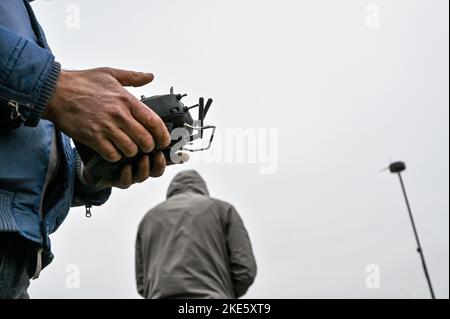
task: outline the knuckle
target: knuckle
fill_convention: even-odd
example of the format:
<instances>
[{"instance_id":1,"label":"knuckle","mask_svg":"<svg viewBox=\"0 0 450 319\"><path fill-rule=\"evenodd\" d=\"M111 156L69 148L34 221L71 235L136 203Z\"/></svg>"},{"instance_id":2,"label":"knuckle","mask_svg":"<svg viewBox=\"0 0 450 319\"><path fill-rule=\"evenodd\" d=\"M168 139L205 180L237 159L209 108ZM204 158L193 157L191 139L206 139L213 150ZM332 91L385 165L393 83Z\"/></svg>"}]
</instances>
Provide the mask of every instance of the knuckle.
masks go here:
<instances>
[{"instance_id":1,"label":"knuckle","mask_svg":"<svg viewBox=\"0 0 450 319\"><path fill-rule=\"evenodd\" d=\"M154 146L154 142L152 136L148 133L142 133L138 138L138 142L142 147L147 149L149 148L153 148Z\"/></svg>"},{"instance_id":2,"label":"knuckle","mask_svg":"<svg viewBox=\"0 0 450 319\"><path fill-rule=\"evenodd\" d=\"M113 119L116 120L122 120L124 118L124 114L123 113L120 109L115 107L110 110L110 114Z\"/></svg>"},{"instance_id":3,"label":"knuckle","mask_svg":"<svg viewBox=\"0 0 450 319\"><path fill-rule=\"evenodd\" d=\"M151 112L148 117L148 122L153 126L158 127L163 125L163 123L161 119L155 112Z\"/></svg>"},{"instance_id":4,"label":"knuckle","mask_svg":"<svg viewBox=\"0 0 450 319\"><path fill-rule=\"evenodd\" d=\"M151 121L149 125L152 127L152 132L154 132L154 136L157 138L158 144L165 147L169 145L171 140L171 138L166 126L165 125L163 121L156 115L157 116L153 116Z\"/></svg>"},{"instance_id":5,"label":"knuckle","mask_svg":"<svg viewBox=\"0 0 450 319\"><path fill-rule=\"evenodd\" d=\"M132 97L127 94L120 94L118 97L121 103L125 104L125 105L129 106L133 104L133 97Z\"/></svg>"},{"instance_id":6,"label":"knuckle","mask_svg":"<svg viewBox=\"0 0 450 319\"><path fill-rule=\"evenodd\" d=\"M90 141L92 145L98 144L98 143L100 139L96 133L95 134L94 129L90 129L85 131L83 136L83 140L88 141Z\"/></svg>"},{"instance_id":7,"label":"knuckle","mask_svg":"<svg viewBox=\"0 0 450 319\"><path fill-rule=\"evenodd\" d=\"M103 153L106 158L112 160L116 159L117 155L117 152L114 150L110 149L107 149L103 150Z\"/></svg>"},{"instance_id":8,"label":"knuckle","mask_svg":"<svg viewBox=\"0 0 450 319\"><path fill-rule=\"evenodd\" d=\"M84 130L83 135L84 133L84 138L88 141L92 141L96 144L98 144L102 142L103 141L103 137L102 132L100 125L97 125L97 123L94 123L88 130Z\"/></svg>"},{"instance_id":9,"label":"knuckle","mask_svg":"<svg viewBox=\"0 0 450 319\"><path fill-rule=\"evenodd\" d=\"M164 135L162 143L163 145L163 147L168 147L170 145L171 141L171 137L169 133L168 133Z\"/></svg>"},{"instance_id":10,"label":"knuckle","mask_svg":"<svg viewBox=\"0 0 450 319\"><path fill-rule=\"evenodd\" d=\"M129 141L125 141L123 145L123 150L127 155L132 156L136 155L138 151L138 149L136 145L133 142Z\"/></svg>"}]
</instances>

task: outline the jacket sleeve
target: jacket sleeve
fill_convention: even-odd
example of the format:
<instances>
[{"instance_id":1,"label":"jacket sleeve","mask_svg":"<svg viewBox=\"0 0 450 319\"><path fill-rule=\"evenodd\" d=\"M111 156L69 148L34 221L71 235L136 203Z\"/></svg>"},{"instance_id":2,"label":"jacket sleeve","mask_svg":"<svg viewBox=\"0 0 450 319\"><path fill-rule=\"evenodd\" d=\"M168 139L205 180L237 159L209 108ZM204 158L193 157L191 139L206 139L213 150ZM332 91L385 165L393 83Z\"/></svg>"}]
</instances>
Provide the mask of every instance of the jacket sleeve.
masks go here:
<instances>
[{"instance_id":1,"label":"jacket sleeve","mask_svg":"<svg viewBox=\"0 0 450 319\"><path fill-rule=\"evenodd\" d=\"M228 209L227 219L226 238L230 261L230 268L236 297L238 298L242 297L253 283L256 276L257 270L256 262L253 253L251 244L248 233L241 218L234 207L230 206Z\"/></svg>"},{"instance_id":2,"label":"jacket sleeve","mask_svg":"<svg viewBox=\"0 0 450 319\"><path fill-rule=\"evenodd\" d=\"M52 95L58 79L61 68L59 63L55 61L54 57L50 51L39 46L35 43L24 38L4 27L0 25L0 127L10 129L15 128L23 124L27 126L36 127L49 100Z\"/></svg>"},{"instance_id":3,"label":"jacket sleeve","mask_svg":"<svg viewBox=\"0 0 450 319\"><path fill-rule=\"evenodd\" d=\"M141 296L145 297L144 292L144 270L142 252L142 245L140 235L140 230L139 230L136 238L135 251L135 269L136 283L138 292Z\"/></svg>"},{"instance_id":4,"label":"jacket sleeve","mask_svg":"<svg viewBox=\"0 0 450 319\"><path fill-rule=\"evenodd\" d=\"M75 178L74 195L72 203L72 207L87 205L88 206L100 206L104 204L109 198L111 194L112 188L101 188L91 185L84 179L83 175L83 171L84 165L75 148L73 150L75 163L74 167L75 171Z\"/></svg>"}]
</instances>

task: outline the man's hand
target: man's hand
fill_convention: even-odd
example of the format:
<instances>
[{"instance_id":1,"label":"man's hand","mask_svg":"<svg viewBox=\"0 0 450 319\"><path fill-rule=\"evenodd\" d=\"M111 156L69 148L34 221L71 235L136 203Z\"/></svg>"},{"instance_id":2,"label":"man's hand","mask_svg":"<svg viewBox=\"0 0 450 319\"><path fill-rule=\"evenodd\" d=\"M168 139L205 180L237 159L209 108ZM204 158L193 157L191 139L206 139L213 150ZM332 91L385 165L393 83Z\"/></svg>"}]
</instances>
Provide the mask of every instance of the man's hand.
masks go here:
<instances>
[{"instance_id":1,"label":"man's hand","mask_svg":"<svg viewBox=\"0 0 450 319\"><path fill-rule=\"evenodd\" d=\"M164 156L162 152L155 153L154 162L152 166L150 163L149 155L145 155L140 159L137 171L133 172L132 166L129 164L125 165L122 169L119 178L115 180L102 180L98 186L105 188L110 187L115 187L123 189L127 189L132 185L138 183L142 183L150 177L157 177L161 176L164 172L166 165L166 161ZM83 173L85 180L90 183L94 183L93 182L89 175L89 172L85 169Z\"/></svg>"},{"instance_id":2,"label":"man's hand","mask_svg":"<svg viewBox=\"0 0 450 319\"><path fill-rule=\"evenodd\" d=\"M158 151L154 156L154 162L152 166L148 155L142 156L138 165L137 171L133 172L132 166L128 164L122 168L119 178L114 180L103 180L95 186L99 186L103 188L114 187L123 189L127 189L132 185L138 183L142 183L150 177L159 177L163 175L166 166L176 165L171 160L167 162L163 153ZM188 162L191 157L185 152L178 152L178 156L180 156L180 164ZM83 177L89 184L95 185L89 174L89 171L85 168L83 172Z\"/></svg>"},{"instance_id":3,"label":"man's hand","mask_svg":"<svg viewBox=\"0 0 450 319\"><path fill-rule=\"evenodd\" d=\"M88 146L97 152L106 160L112 162L120 160L121 156L119 149L126 157L131 157L137 154L139 148L146 153L150 153L158 144L162 149L170 144L170 135L165 125L159 116L129 93L123 86L142 86L149 83L153 80L153 74L106 68L100 68L84 71L62 71L59 78L55 91L42 117L52 121L56 127L77 141ZM133 180L131 169L125 167L122 172L124 185ZM143 174L136 177L137 179L142 178ZM160 170L161 168L156 167L153 169Z\"/></svg>"}]
</instances>

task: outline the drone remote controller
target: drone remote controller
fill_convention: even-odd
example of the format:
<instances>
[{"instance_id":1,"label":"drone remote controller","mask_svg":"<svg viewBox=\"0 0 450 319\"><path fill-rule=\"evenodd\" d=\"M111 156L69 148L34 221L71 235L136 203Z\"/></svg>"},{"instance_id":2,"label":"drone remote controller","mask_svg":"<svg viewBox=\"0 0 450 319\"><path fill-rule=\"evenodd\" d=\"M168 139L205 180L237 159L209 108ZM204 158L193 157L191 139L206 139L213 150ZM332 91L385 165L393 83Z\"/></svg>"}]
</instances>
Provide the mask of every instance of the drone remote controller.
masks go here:
<instances>
[{"instance_id":1,"label":"drone remote controller","mask_svg":"<svg viewBox=\"0 0 450 319\"><path fill-rule=\"evenodd\" d=\"M167 149L160 150L158 146L149 154L151 163L154 159L155 152L162 151L168 162L175 162L172 160L178 158L177 163L181 162L181 158L180 151L196 152L209 149L213 140L215 130L215 126L204 126L203 122L208 112L213 101L209 98L205 104L203 97L199 99L199 103L190 107L185 106L180 100L187 95L174 94L171 87L170 94L154 96L147 98L143 96L141 102L158 114L165 124L172 137L171 143ZM84 144L74 141L77 150L86 168L95 184L100 184L102 181L118 177L123 166L127 164L131 164L134 171L136 170L140 159L144 153L140 150L136 156L130 158L123 155L120 161L114 162L109 162L105 160L96 152ZM199 148L190 148L195 140L203 139L204 131L210 129L212 132L208 143L205 147ZM193 120L190 110L194 108L198 108L198 120Z\"/></svg>"}]
</instances>

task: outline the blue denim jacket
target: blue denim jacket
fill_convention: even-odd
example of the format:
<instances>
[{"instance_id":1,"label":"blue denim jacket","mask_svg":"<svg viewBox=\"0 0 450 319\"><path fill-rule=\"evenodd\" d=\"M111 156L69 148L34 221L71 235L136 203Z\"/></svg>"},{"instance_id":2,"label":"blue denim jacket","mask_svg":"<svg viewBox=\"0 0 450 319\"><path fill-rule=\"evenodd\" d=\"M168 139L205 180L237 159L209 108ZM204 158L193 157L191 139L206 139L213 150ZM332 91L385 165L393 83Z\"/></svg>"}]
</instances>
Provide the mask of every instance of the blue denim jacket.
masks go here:
<instances>
[{"instance_id":1,"label":"blue denim jacket","mask_svg":"<svg viewBox=\"0 0 450 319\"><path fill-rule=\"evenodd\" d=\"M20 0L6 0L0 6L0 232L16 232L28 239L39 244L50 254L50 243L48 235L56 230L64 220L71 206L89 205L101 205L109 198L111 189L100 191L85 184L79 179L81 162L68 137L56 130L52 122L41 119L41 114L53 92L60 72L60 68L49 48L43 32L36 19L28 2ZM44 190L52 143L56 135L60 166L51 184Z\"/></svg>"}]
</instances>

